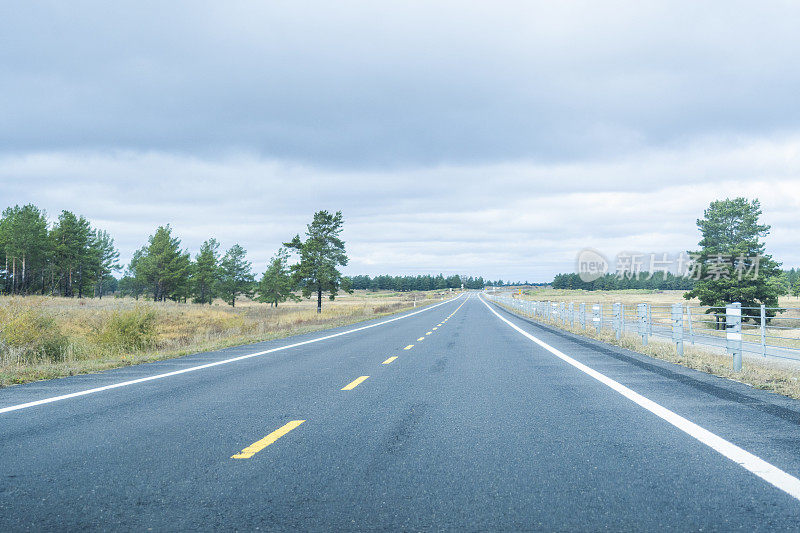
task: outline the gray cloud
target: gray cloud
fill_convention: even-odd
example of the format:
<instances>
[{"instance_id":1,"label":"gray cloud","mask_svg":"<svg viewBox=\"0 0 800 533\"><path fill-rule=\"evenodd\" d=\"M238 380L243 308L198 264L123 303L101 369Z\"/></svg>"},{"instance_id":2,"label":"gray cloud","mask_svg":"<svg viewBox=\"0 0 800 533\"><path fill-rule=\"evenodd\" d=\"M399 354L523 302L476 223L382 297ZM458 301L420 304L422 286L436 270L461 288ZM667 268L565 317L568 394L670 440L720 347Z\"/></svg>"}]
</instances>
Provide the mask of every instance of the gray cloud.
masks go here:
<instances>
[{"instance_id":1,"label":"gray cloud","mask_svg":"<svg viewBox=\"0 0 800 533\"><path fill-rule=\"evenodd\" d=\"M5 11L0 24L0 73L3 97L0 103L0 146L7 151L83 149L165 150L204 155L242 150L266 157L348 169L428 166L434 164L493 163L510 160L566 161L629 153L646 147L680 145L704 136L785 133L796 128L800 75L794 65L800 8L790 3L726 3L514 2L470 3L459 2L165 3L54 3L21 4Z\"/></svg>"}]
</instances>

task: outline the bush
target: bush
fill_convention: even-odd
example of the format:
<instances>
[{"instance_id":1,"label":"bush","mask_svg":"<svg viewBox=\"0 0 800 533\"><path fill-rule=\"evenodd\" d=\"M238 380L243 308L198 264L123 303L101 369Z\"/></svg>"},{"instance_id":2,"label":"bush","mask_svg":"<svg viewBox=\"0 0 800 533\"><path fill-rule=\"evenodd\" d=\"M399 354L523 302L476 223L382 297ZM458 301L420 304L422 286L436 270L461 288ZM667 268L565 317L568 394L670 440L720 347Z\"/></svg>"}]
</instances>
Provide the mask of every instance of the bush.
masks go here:
<instances>
[{"instance_id":1,"label":"bush","mask_svg":"<svg viewBox=\"0 0 800 533\"><path fill-rule=\"evenodd\" d=\"M5 364L27 363L42 361L58 361L63 360L68 349L69 341L60 329L54 318L39 305L24 303L13 298L6 305L0 306L0 363Z\"/></svg>"},{"instance_id":2,"label":"bush","mask_svg":"<svg viewBox=\"0 0 800 533\"><path fill-rule=\"evenodd\" d=\"M143 307L137 307L131 310L121 311L114 311L104 323L96 338L98 344L121 351L129 352L142 350L153 345L155 339L156 319L157 315L154 310Z\"/></svg>"}]
</instances>

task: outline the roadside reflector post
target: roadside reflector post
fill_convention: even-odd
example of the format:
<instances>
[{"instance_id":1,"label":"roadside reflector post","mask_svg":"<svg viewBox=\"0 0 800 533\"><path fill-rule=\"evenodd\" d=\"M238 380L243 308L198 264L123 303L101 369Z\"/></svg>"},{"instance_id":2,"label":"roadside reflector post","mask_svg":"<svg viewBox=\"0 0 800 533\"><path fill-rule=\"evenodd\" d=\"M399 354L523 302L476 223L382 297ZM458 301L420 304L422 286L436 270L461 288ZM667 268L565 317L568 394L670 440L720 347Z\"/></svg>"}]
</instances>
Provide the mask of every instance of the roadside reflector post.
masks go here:
<instances>
[{"instance_id":1,"label":"roadside reflector post","mask_svg":"<svg viewBox=\"0 0 800 533\"><path fill-rule=\"evenodd\" d=\"M599 304L593 304L592 307L593 318L592 319L595 326L596 331L599 335L601 327L601 318L602 306Z\"/></svg>"},{"instance_id":2,"label":"roadside reflector post","mask_svg":"<svg viewBox=\"0 0 800 533\"><path fill-rule=\"evenodd\" d=\"M566 311L566 304L562 301L559 306L559 310L561 322L562 326L566 325L567 320Z\"/></svg>"},{"instance_id":3,"label":"roadside reflector post","mask_svg":"<svg viewBox=\"0 0 800 533\"><path fill-rule=\"evenodd\" d=\"M761 344L761 348L762 356L766 358L766 309L764 303L760 307L760 322Z\"/></svg>"},{"instance_id":4,"label":"roadside reflector post","mask_svg":"<svg viewBox=\"0 0 800 533\"><path fill-rule=\"evenodd\" d=\"M725 323L726 333L726 345L728 353L732 355L733 365L733 370L739 372L742 368L742 346L741 323L741 304L737 302L726 305Z\"/></svg>"},{"instance_id":5,"label":"roadside reflector post","mask_svg":"<svg viewBox=\"0 0 800 533\"><path fill-rule=\"evenodd\" d=\"M612 326L615 333L615 338L619 341L621 334L621 326L620 322L621 314L621 303L612 303Z\"/></svg>"},{"instance_id":6,"label":"roadside reflector post","mask_svg":"<svg viewBox=\"0 0 800 533\"><path fill-rule=\"evenodd\" d=\"M673 340L676 346L676 351L679 357L683 358L683 308L682 304L673 304L671 308L672 322L672 332Z\"/></svg>"},{"instance_id":7,"label":"roadside reflector post","mask_svg":"<svg viewBox=\"0 0 800 533\"><path fill-rule=\"evenodd\" d=\"M572 328L574 328L574 303L570 301L569 306L570 326Z\"/></svg>"},{"instance_id":8,"label":"roadside reflector post","mask_svg":"<svg viewBox=\"0 0 800 533\"><path fill-rule=\"evenodd\" d=\"M579 319L581 327L585 330L586 328L586 314L585 303L580 303L579 306Z\"/></svg>"},{"instance_id":9,"label":"roadside reflector post","mask_svg":"<svg viewBox=\"0 0 800 533\"><path fill-rule=\"evenodd\" d=\"M639 333L642 339L642 345L647 347L648 343L648 330L647 319L648 315L647 310L647 303L641 303L637 305L638 327Z\"/></svg>"}]
</instances>

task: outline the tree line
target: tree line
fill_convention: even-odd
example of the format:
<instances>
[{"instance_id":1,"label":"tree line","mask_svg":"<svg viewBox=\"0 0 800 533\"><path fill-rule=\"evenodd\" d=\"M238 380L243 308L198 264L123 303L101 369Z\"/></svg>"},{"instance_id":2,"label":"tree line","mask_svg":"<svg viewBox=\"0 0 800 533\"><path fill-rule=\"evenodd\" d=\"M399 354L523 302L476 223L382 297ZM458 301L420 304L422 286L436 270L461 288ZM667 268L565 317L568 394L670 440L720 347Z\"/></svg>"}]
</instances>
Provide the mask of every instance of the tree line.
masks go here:
<instances>
[{"instance_id":1,"label":"tree line","mask_svg":"<svg viewBox=\"0 0 800 533\"><path fill-rule=\"evenodd\" d=\"M483 277L453 275L446 277L442 274L434 276L430 275L404 276L380 275L373 277L366 275L359 275L349 278L352 288L358 290L370 290L375 291L379 290L410 291L421 291L454 289L463 287L469 289L483 289L485 285Z\"/></svg>"},{"instance_id":2,"label":"tree line","mask_svg":"<svg viewBox=\"0 0 800 533\"><path fill-rule=\"evenodd\" d=\"M316 212L303 238L297 235L283 244L269 261L267 270L257 280L245 249L237 243L223 252L216 238L207 239L193 258L169 225L159 226L143 246L135 251L128 265L121 265L114 240L106 231L92 227L86 218L65 210L52 225L44 211L31 204L5 208L0 219L0 251L4 255L0 270L0 292L7 294L45 294L72 297L100 297L111 292L121 296L209 304L219 297L232 306L244 296L277 306L281 302L299 299L298 292L305 297L315 296L321 310L323 294L334 300L338 291L367 290L423 291L456 288L481 289L486 285L504 285L502 280L484 282L483 277L451 275L390 276L343 276L338 268L348 263L344 242L339 238L343 225L342 213ZM119 280L113 274L125 271ZM293 253L298 261L289 264Z\"/></svg>"},{"instance_id":3,"label":"tree line","mask_svg":"<svg viewBox=\"0 0 800 533\"><path fill-rule=\"evenodd\" d=\"M637 289L660 290L691 290L694 286L694 280L681 276L677 276L668 272L665 277L663 271L650 276L649 272L642 272L637 276L619 276L615 274L606 274L595 280L587 282L581 279L579 274L573 273L557 274L551 284L553 289L578 289L590 291L599 290L614 290Z\"/></svg>"},{"instance_id":4,"label":"tree line","mask_svg":"<svg viewBox=\"0 0 800 533\"><path fill-rule=\"evenodd\" d=\"M159 227L146 244L135 252L119 284L119 294L136 298L147 296L156 301L172 300L184 302L191 298L194 303L211 304L215 298L220 298L233 307L242 296L275 306L288 300L299 300L298 291L306 298L317 296L317 310L321 313L323 293L333 300L340 290L351 292L349 280L342 275L338 268L348 263L344 242L339 238L343 225L342 212L318 211L307 228L306 238L302 240L299 234L279 248L270 260L267 269L257 281L245 249L237 243L221 254L219 242L214 237L206 240L193 260L188 251L181 249L180 239L174 236L169 225ZM298 261L289 265L291 253L298 255Z\"/></svg>"},{"instance_id":5,"label":"tree line","mask_svg":"<svg viewBox=\"0 0 800 533\"><path fill-rule=\"evenodd\" d=\"M298 234L281 246L270 260L267 268L257 280L244 248L236 243L223 253L216 238L206 239L193 259L169 225L159 226L142 247L135 251L129 264L123 267L119 262L119 254L109 233L92 227L86 218L64 210L53 224L49 223L46 212L33 205L7 207L0 217L0 293L20 295L38 294L71 297L100 297L111 292L119 296L185 302L189 300L203 304L210 304L219 297L232 306L244 296L276 306L282 302L316 296L317 308L321 312L323 294L333 301L340 290L352 292L351 280L341 274L339 268L349 263L344 242L340 237L343 226L343 213L316 212L303 237ZM120 280L112 274L125 270ZM297 260L290 264L293 255Z\"/></svg>"}]
</instances>

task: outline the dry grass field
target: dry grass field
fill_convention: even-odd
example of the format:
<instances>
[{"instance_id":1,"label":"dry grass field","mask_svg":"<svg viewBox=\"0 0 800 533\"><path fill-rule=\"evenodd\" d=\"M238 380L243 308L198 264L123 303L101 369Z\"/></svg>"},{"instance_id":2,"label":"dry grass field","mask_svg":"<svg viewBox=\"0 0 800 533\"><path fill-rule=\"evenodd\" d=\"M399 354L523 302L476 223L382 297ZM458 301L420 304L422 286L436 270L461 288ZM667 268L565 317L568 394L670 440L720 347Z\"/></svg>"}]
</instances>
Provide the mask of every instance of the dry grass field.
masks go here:
<instances>
[{"instance_id":1,"label":"dry grass field","mask_svg":"<svg viewBox=\"0 0 800 533\"><path fill-rule=\"evenodd\" d=\"M0 297L0 386L89 372L174 357L190 353L284 337L363 321L412 308L437 302L449 296L439 292L413 292L405 293L356 291L353 295L342 294L334 301L324 300L322 314L316 314L316 300L289 302L276 307L244 300L234 308L220 301L210 306L188 303L137 301L130 298L79 299L44 297Z\"/></svg>"},{"instance_id":2,"label":"dry grass field","mask_svg":"<svg viewBox=\"0 0 800 533\"><path fill-rule=\"evenodd\" d=\"M628 305L633 305L639 303L648 303L654 306L668 306L674 303L687 304L693 306L700 306L699 300L685 300L682 295L687 291L679 290L661 291L639 290L587 291L580 290L546 289L523 289L522 298L530 300L538 300L558 302L613 303L618 302ZM800 298L792 296L788 297L779 298L779 305L783 307L800 308Z\"/></svg>"}]
</instances>

